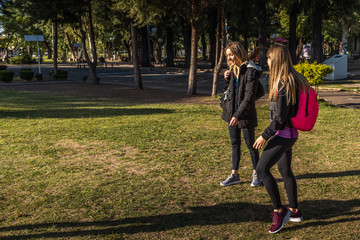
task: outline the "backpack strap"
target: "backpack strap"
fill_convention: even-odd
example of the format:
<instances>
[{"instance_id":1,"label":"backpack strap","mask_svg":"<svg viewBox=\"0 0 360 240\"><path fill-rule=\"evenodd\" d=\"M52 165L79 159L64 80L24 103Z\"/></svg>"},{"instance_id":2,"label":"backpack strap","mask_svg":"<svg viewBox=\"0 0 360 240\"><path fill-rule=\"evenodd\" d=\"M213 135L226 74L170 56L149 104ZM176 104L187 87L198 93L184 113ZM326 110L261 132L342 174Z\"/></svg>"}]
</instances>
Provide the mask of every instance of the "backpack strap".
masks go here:
<instances>
[{"instance_id":1,"label":"backpack strap","mask_svg":"<svg viewBox=\"0 0 360 240\"><path fill-rule=\"evenodd\" d=\"M309 95L309 91L307 91L307 95L306 106L306 110L305 108L306 112L305 116L307 117L309 115L308 112L308 107Z\"/></svg>"}]
</instances>

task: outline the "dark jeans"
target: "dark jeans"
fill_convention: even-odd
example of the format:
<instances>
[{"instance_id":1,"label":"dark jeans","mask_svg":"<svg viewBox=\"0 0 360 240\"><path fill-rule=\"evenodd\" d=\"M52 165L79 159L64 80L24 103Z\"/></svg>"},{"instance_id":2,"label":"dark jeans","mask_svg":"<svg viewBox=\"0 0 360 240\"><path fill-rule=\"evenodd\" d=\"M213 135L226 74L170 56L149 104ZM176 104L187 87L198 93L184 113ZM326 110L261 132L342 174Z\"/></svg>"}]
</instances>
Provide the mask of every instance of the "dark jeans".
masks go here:
<instances>
[{"instance_id":1,"label":"dark jeans","mask_svg":"<svg viewBox=\"0 0 360 240\"><path fill-rule=\"evenodd\" d=\"M277 163L280 174L281 173L286 191L289 203L289 207L294 208L298 208L297 195L297 187L296 180L293 174L291 169L292 151L292 147L298 139L296 138L285 138L277 136L273 136L268 142L263 151L259 161L256 168L256 172L264 184L266 189L270 196L274 209L278 209L282 206L278 187L277 183L270 171L271 168Z\"/></svg>"},{"instance_id":2,"label":"dark jeans","mask_svg":"<svg viewBox=\"0 0 360 240\"><path fill-rule=\"evenodd\" d=\"M254 171L256 167L259 160L259 154L258 150L253 148L253 145L255 141L255 129L253 128L245 128L241 129L237 126L230 126L228 127L232 148L232 169L234 170L238 170L239 168L240 159L241 153L241 131L242 129L245 141L245 142L249 150L252 162L253 167Z\"/></svg>"}]
</instances>

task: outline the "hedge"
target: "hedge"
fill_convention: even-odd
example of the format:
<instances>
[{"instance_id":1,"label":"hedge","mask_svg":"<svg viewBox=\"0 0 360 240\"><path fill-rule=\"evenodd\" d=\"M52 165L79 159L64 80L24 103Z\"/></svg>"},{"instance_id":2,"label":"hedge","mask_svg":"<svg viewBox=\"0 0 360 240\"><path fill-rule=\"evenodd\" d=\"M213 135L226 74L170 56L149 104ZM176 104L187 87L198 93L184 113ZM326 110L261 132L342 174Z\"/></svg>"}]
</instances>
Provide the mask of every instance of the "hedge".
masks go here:
<instances>
[{"instance_id":1,"label":"hedge","mask_svg":"<svg viewBox=\"0 0 360 240\"><path fill-rule=\"evenodd\" d=\"M50 76L54 77L56 79L64 79L66 80L68 76L68 72L65 70L57 70L57 74L55 76L54 71L55 70L52 70L49 72Z\"/></svg>"},{"instance_id":2,"label":"hedge","mask_svg":"<svg viewBox=\"0 0 360 240\"><path fill-rule=\"evenodd\" d=\"M297 71L306 77L311 85L317 86L322 83L323 83L323 78L327 75L333 72L333 70L330 66L323 64L317 63L315 60L315 62L311 64L307 62L301 63L298 64L294 66L295 70Z\"/></svg>"},{"instance_id":3,"label":"hedge","mask_svg":"<svg viewBox=\"0 0 360 240\"><path fill-rule=\"evenodd\" d=\"M20 69L20 78L25 80L30 81L34 76L34 72L30 69Z\"/></svg>"},{"instance_id":4,"label":"hedge","mask_svg":"<svg viewBox=\"0 0 360 240\"><path fill-rule=\"evenodd\" d=\"M15 72L11 71L4 70L0 70L0 81L9 82L11 82L13 80Z\"/></svg>"}]
</instances>

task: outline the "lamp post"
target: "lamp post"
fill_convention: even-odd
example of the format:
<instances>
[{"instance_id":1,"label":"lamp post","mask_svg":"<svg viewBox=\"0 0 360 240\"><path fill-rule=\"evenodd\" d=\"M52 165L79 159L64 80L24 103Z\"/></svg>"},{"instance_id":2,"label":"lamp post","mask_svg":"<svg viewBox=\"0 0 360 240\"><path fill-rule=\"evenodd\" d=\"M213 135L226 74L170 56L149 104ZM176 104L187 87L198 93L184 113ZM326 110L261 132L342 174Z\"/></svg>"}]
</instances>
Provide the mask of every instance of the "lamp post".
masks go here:
<instances>
[{"instance_id":1,"label":"lamp post","mask_svg":"<svg viewBox=\"0 0 360 240\"><path fill-rule=\"evenodd\" d=\"M113 42L114 38L112 36L108 39L110 40L111 48L111 58L109 59L113 60Z\"/></svg>"}]
</instances>

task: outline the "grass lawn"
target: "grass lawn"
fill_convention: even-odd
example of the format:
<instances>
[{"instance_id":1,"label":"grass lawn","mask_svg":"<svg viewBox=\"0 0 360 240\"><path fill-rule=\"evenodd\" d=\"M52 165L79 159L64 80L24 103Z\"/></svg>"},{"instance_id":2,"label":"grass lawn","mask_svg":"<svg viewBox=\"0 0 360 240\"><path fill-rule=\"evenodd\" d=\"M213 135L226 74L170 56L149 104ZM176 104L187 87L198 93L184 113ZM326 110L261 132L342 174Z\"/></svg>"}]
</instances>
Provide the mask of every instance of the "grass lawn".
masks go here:
<instances>
[{"instance_id":1,"label":"grass lawn","mask_svg":"<svg viewBox=\"0 0 360 240\"><path fill-rule=\"evenodd\" d=\"M287 223L282 231L272 236L267 231L271 224L270 214L272 210L270 199L264 187L250 188L252 168L248 150L243 146L240 172L243 184L223 188L219 184L231 171L231 150L226 123L220 119L221 110L216 99L213 104L135 104L121 99L91 98L2 90L0 94L0 149L0 239L229 239L357 239L360 235L360 110L333 107L321 102L318 122L311 133L301 133L293 151L293 171L297 178L299 203L305 219L302 223ZM257 135L268 125L268 105L258 107L259 123ZM283 199L287 205L285 190L277 169L272 169L278 181Z\"/></svg>"}]
</instances>

